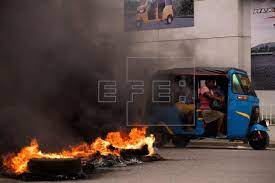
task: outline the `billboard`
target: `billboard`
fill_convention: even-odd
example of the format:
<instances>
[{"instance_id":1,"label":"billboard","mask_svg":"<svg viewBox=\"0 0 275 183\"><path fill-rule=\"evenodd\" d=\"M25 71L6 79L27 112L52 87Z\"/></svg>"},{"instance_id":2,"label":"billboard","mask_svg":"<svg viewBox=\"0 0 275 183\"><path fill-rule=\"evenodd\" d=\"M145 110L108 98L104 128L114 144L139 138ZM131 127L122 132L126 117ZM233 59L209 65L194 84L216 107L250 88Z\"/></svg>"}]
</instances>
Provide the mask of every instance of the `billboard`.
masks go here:
<instances>
[{"instance_id":1,"label":"billboard","mask_svg":"<svg viewBox=\"0 0 275 183\"><path fill-rule=\"evenodd\" d=\"M134 31L145 30L160 29L173 28L190 27L194 26L194 0L125 0L124 11L125 25L125 31Z\"/></svg>"},{"instance_id":2,"label":"billboard","mask_svg":"<svg viewBox=\"0 0 275 183\"><path fill-rule=\"evenodd\" d=\"M255 88L258 90L275 90L275 0L252 0L251 19L251 54L252 78L254 82Z\"/></svg>"}]
</instances>

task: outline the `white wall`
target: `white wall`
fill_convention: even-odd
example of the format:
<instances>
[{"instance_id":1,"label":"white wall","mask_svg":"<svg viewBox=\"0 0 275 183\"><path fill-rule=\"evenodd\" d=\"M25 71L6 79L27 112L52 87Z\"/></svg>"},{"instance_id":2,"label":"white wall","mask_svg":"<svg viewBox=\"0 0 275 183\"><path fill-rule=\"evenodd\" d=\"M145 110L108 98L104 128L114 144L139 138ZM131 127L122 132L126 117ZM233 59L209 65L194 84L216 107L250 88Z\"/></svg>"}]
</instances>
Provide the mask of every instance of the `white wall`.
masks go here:
<instances>
[{"instance_id":1,"label":"white wall","mask_svg":"<svg viewBox=\"0 0 275 183\"><path fill-rule=\"evenodd\" d=\"M126 44L125 56L136 57L193 57L195 61L195 66L219 66L238 67L246 70L250 73L251 64L250 51L250 0L194 0L195 5L194 8L195 26L191 27L170 29L151 30L131 32L124 32L124 0L96 0L96 4L101 10L98 15L98 23L96 23L94 28L98 30L99 34L106 33L110 33L117 42L118 46L121 44Z\"/></svg>"},{"instance_id":2,"label":"white wall","mask_svg":"<svg viewBox=\"0 0 275 183\"><path fill-rule=\"evenodd\" d=\"M138 56L149 57L153 56L174 57L194 57L196 66L225 66L242 68L250 72L251 65L250 64L250 8L246 8L249 4L250 0L195 0L195 26L193 27L170 29L152 30L127 33L130 39L130 43L128 56Z\"/></svg>"},{"instance_id":3,"label":"white wall","mask_svg":"<svg viewBox=\"0 0 275 183\"><path fill-rule=\"evenodd\" d=\"M270 137L270 141L274 144L275 140L275 126L270 126L270 132L269 133Z\"/></svg>"}]
</instances>

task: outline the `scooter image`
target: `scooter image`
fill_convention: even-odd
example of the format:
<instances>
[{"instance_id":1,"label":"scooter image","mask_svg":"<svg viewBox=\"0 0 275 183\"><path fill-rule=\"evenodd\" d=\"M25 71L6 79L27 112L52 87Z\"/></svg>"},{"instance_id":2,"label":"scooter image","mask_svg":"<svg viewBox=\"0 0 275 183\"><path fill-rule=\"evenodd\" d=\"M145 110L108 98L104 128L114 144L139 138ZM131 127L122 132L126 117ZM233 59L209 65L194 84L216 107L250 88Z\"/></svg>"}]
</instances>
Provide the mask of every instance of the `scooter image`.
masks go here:
<instances>
[{"instance_id":1,"label":"scooter image","mask_svg":"<svg viewBox=\"0 0 275 183\"><path fill-rule=\"evenodd\" d=\"M172 0L142 0L141 3L141 5L137 8L136 23L136 27L138 28L142 27L143 24L146 24L154 22L166 21L167 24L171 24L173 22L174 16L172 2Z\"/></svg>"}]
</instances>

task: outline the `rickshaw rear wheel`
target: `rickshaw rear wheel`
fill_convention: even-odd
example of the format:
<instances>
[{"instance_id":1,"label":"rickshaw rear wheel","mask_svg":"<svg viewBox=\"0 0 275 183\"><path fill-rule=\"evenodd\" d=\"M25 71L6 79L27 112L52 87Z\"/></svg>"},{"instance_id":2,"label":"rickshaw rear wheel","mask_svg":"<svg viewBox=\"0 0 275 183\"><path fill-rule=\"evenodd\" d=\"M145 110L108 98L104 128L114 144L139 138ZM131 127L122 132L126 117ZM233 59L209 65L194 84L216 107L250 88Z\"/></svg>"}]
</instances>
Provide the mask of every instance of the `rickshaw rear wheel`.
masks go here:
<instances>
[{"instance_id":1,"label":"rickshaw rear wheel","mask_svg":"<svg viewBox=\"0 0 275 183\"><path fill-rule=\"evenodd\" d=\"M155 141L154 145L157 147L162 147L168 143L171 139L171 135L168 134L167 129L166 131L164 127L156 127L152 128L152 127L148 129L149 133L154 135L155 139Z\"/></svg>"},{"instance_id":2,"label":"rickshaw rear wheel","mask_svg":"<svg viewBox=\"0 0 275 183\"><path fill-rule=\"evenodd\" d=\"M250 146L255 150L265 150L269 145L269 136L267 132L261 131L254 131L256 132L252 132L251 136L250 134L249 142Z\"/></svg>"},{"instance_id":3,"label":"rickshaw rear wheel","mask_svg":"<svg viewBox=\"0 0 275 183\"><path fill-rule=\"evenodd\" d=\"M174 136L172 139L173 144L178 148L184 148L189 144L190 140L189 138L182 136Z\"/></svg>"}]
</instances>

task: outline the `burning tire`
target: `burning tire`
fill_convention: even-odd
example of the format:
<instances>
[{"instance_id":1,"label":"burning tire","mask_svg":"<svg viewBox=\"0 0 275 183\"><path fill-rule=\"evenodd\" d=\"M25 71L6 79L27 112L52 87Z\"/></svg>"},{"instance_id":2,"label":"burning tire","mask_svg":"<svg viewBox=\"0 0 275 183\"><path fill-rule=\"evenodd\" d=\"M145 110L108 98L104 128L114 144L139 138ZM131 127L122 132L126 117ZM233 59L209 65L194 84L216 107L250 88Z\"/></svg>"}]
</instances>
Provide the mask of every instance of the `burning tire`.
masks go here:
<instances>
[{"instance_id":1,"label":"burning tire","mask_svg":"<svg viewBox=\"0 0 275 183\"><path fill-rule=\"evenodd\" d=\"M189 144L190 140L190 139L185 137L179 136L174 136L172 139L173 144L177 147L179 148L183 148L187 146Z\"/></svg>"},{"instance_id":2,"label":"burning tire","mask_svg":"<svg viewBox=\"0 0 275 183\"><path fill-rule=\"evenodd\" d=\"M269 145L269 136L266 132L262 131L254 131L256 132L252 132L252 134L250 136L249 143L251 147L255 150L265 150Z\"/></svg>"},{"instance_id":3,"label":"burning tire","mask_svg":"<svg viewBox=\"0 0 275 183\"><path fill-rule=\"evenodd\" d=\"M45 176L50 175L74 175L81 174L82 172L82 167L81 160L79 159L31 159L29 163L28 162L29 172L32 174L37 175L41 175Z\"/></svg>"}]
</instances>

